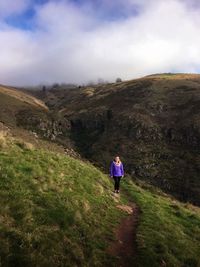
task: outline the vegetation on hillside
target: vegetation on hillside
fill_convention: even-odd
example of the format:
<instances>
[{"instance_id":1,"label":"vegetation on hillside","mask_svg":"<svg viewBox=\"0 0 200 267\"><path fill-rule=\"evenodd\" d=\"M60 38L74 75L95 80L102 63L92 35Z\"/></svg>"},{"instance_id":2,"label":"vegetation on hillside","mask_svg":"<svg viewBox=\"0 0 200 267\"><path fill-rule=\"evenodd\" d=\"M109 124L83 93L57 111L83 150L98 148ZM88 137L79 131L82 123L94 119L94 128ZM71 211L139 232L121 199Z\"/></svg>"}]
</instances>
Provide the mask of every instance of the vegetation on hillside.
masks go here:
<instances>
[{"instance_id":1,"label":"vegetation on hillside","mask_svg":"<svg viewBox=\"0 0 200 267\"><path fill-rule=\"evenodd\" d=\"M116 266L117 260L109 255L107 249L114 237L114 233L117 226L124 214L116 208L118 199L113 198L111 181L104 174L89 163L74 159L60 154L37 149L32 145L19 140L8 141L2 133L0 140L0 199L1 203L0 216L0 260L1 266L9 267L14 266L71 266ZM135 184L127 177L122 183L121 203L135 202L140 208L139 222L137 232L137 257L134 262L135 266L142 267L157 267L161 266L180 267L197 267L200 263L200 242L199 238L200 230L200 210L190 205L182 204L161 194L154 189L143 189Z\"/></svg>"},{"instance_id":2,"label":"vegetation on hillside","mask_svg":"<svg viewBox=\"0 0 200 267\"><path fill-rule=\"evenodd\" d=\"M16 141L14 145L9 145L4 142L2 137L0 155L0 200L1 204L0 215L0 265L5 267L8 266L41 266L109 266L112 259L106 252L107 245L113 237L112 231L122 215L116 208L110 191L111 185L109 179L98 170L91 165L57 153L52 153L42 150L35 150L32 146L20 141Z\"/></svg>"},{"instance_id":3,"label":"vegetation on hillside","mask_svg":"<svg viewBox=\"0 0 200 267\"><path fill-rule=\"evenodd\" d=\"M166 192L174 195L182 201L187 201L200 205L199 161L200 157L199 151L200 145L200 115L199 111L200 95L200 75L186 74L158 74L135 80L103 85L78 88L75 90L55 90L45 96L43 99L50 109L59 114L63 120L68 125L67 134L61 137L62 141L66 139L66 135L70 138L81 155L107 169L109 160L116 154L121 154L126 164L126 169L129 174L156 186L161 188Z\"/></svg>"},{"instance_id":4,"label":"vegetation on hillside","mask_svg":"<svg viewBox=\"0 0 200 267\"><path fill-rule=\"evenodd\" d=\"M0 122L2 122L9 126L16 127L18 123L17 120L17 116L20 111L24 113L33 111L41 116L41 114L45 114L49 111L48 110L47 106L40 100L32 96L13 88L5 87L0 86Z\"/></svg>"},{"instance_id":5,"label":"vegetation on hillside","mask_svg":"<svg viewBox=\"0 0 200 267\"><path fill-rule=\"evenodd\" d=\"M163 195L163 193L159 192L152 187L148 187L148 189L143 189L128 179L123 185L125 191L128 197L131 201L135 201L141 210L139 224L137 231L137 244L138 248L137 253L137 258L138 266L145 267L153 266L154 267L166 266L173 267L196 267L200 266L200 209L189 204L182 204L175 200Z\"/></svg>"}]
</instances>

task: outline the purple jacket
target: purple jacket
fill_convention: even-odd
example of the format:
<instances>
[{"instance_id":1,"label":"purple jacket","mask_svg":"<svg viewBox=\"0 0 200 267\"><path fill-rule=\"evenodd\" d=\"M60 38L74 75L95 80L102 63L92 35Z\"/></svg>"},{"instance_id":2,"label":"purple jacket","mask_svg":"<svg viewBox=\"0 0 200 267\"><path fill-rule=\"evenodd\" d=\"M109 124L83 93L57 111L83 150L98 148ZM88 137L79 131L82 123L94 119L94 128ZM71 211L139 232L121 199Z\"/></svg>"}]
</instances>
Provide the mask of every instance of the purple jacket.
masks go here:
<instances>
[{"instance_id":1,"label":"purple jacket","mask_svg":"<svg viewBox=\"0 0 200 267\"><path fill-rule=\"evenodd\" d=\"M110 166L110 176L124 176L124 172L123 165L121 162L120 165L115 164L115 162L113 161Z\"/></svg>"}]
</instances>

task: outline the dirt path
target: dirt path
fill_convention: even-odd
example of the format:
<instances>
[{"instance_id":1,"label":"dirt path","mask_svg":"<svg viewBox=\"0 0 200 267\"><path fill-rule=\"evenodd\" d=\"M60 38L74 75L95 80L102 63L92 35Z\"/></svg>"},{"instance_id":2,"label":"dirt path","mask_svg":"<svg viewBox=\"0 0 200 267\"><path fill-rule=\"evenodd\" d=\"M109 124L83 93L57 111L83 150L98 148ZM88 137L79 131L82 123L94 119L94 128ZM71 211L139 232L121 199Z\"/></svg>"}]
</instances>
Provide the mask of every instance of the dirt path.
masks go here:
<instances>
[{"instance_id":1,"label":"dirt path","mask_svg":"<svg viewBox=\"0 0 200 267\"><path fill-rule=\"evenodd\" d=\"M115 267L136 267L136 263L134 263L134 259L136 255L136 230L138 222L139 210L137 206L133 203L131 203L127 206L123 205L119 205L116 207L128 213L129 215L122 219L122 220L119 226L116 230L116 241L113 242L109 248L109 253L113 256L117 258L118 258L118 262Z\"/></svg>"}]
</instances>

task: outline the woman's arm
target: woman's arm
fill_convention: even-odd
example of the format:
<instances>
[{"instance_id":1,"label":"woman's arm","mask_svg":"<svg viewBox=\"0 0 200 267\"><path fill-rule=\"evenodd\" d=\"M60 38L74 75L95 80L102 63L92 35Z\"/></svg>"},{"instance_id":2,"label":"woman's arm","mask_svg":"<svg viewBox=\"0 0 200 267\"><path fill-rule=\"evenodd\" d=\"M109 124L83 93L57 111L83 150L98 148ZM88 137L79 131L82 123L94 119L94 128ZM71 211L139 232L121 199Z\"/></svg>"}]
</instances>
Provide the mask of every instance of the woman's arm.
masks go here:
<instances>
[{"instance_id":1,"label":"woman's arm","mask_svg":"<svg viewBox=\"0 0 200 267\"><path fill-rule=\"evenodd\" d=\"M113 177L113 161L110 166L110 176Z\"/></svg>"},{"instance_id":2,"label":"woman's arm","mask_svg":"<svg viewBox=\"0 0 200 267\"><path fill-rule=\"evenodd\" d=\"M121 167L122 176L124 176L124 171L123 164L121 162L120 169Z\"/></svg>"}]
</instances>

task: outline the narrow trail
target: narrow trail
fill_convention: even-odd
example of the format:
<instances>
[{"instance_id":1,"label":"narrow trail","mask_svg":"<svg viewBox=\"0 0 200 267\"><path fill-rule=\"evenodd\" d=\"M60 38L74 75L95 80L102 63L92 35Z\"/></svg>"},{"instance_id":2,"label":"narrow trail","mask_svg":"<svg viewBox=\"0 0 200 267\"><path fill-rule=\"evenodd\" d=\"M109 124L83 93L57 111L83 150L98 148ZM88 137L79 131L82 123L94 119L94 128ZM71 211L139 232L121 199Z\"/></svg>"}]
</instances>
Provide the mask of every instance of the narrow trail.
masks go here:
<instances>
[{"instance_id":1,"label":"narrow trail","mask_svg":"<svg viewBox=\"0 0 200 267\"><path fill-rule=\"evenodd\" d=\"M129 205L128 206L124 205L117 205L117 209L118 208L128 213L128 214L129 215L122 219L121 223L115 231L115 235L116 239L110 246L108 250L110 254L118 259L118 262L116 263L116 267L136 267L136 261L135 263L136 253L136 231L138 223L139 211L139 209L135 203L129 203Z\"/></svg>"}]
</instances>

